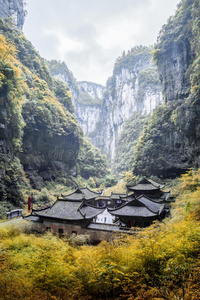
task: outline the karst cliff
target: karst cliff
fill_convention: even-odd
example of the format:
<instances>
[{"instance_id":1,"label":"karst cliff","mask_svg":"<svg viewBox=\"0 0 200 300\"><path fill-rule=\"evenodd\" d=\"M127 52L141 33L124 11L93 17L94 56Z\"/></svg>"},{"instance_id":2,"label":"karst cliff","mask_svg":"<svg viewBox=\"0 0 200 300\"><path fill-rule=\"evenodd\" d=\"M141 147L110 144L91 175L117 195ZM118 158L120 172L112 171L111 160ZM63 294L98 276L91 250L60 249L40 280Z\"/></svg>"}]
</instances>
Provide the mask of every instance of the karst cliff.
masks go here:
<instances>
[{"instance_id":1,"label":"karst cliff","mask_svg":"<svg viewBox=\"0 0 200 300\"><path fill-rule=\"evenodd\" d=\"M13 20L16 25L22 30L23 28L26 12L24 6L24 1L22 0L1 0L0 3L0 18L5 18L12 17Z\"/></svg>"},{"instance_id":2,"label":"karst cliff","mask_svg":"<svg viewBox=\"0 0 200 300\"><path fill-rule=\"evenodd\" d=\"M112 76L108 79L105 87L95 83L76 80L66 64L53 60L48 62L40 56L21 31L25 13L22 1L0 1L1 8L0 33L1 44L0 79L0 196L3 201L10 201L20 206L24 198L23 194L35 190L39 191L48 186L48 182L59 182L66 185L66 180L79 177L90 181L92 187L111 185L114 181L108 169L106 154L116 174L131 170L138 176L154 176L166 178L176 177L192 167L197 169L200 164L200 70L199 66L200 48L199 44L200 28L199 24L200 14L200 5L198 0L182 0L174 17L170 17L167 23L161 30L155 47L136 46L116 59ZM83 134L90 138L91 142Z\"/></svg>"},{"instance_id":3,"label":"karst cliff","mask_svg":"<svg viewBox=\"0 0 200 300\"><path fill-rule=\"evenodd\" d=\"M101 154L99 149L93 146L84 135L74 115L74 108L69 87L61 81L51 77L46 61L42 58L23 34L16 26L11 18L2 19L0 21L0 168L0 195L1 207L8 208L8 205L20 206L28 199L28 195L34 195L46 188L50 189L53 184L60 184L64 186L77 186L74 178L81 177L81 181L89 179L93 187L110 184L112 177L107 167L106 157ZM105 180L109 175L109 182ZM44 198L48 201L48 197Z\"/></svg>"},{"instance_id":4,"label":"karst cliff","mask_svg":"<svg viewBox=\"0 0 200 300\"><path fill-rule=\"evenodd\" d=\"M65 63L61 63L54 61L49 62L51 73L54 78L59 78L68 84L72 94L76 117L86 135L91 138L93 144L98 147L109 157L110 161L113 161L119 136L122 131L124 123L131 117L134 112L144 115L152 114L154 108L163 103L161 89L161 85L156 67L152 60L151 52L154 48L140 46L132 49L127 53L118 58L114 66L113 75L109 78L105 87L89 82L77 82L74 78L72 74L68 69Z\"/></svg>"},{"instance_id":5,"label":"karst cliff","mask_svg":"<svg viewBox=\"0 0 200 300\"><path fill-rule=\"evenodd\" d=\"M134 158L134 166L133 171L137 174L154 175L168 178L177 176L192 167L199 167L200 163L200 137L199 133L200 125L200 109L199 102L200 96L199 73L199 62L200 52L199 43L200 29L199 25L200 13L200 6L199 1L193 0L182 0L179 5L176 13L174 17L169 18L168 23L164 25L158 38L158 42L153 52L154 60L157 64L162 85L162 92L164 97L165 105L156 111L142 135L137 146L137 152Z\"/></svg>"}]
</instances>

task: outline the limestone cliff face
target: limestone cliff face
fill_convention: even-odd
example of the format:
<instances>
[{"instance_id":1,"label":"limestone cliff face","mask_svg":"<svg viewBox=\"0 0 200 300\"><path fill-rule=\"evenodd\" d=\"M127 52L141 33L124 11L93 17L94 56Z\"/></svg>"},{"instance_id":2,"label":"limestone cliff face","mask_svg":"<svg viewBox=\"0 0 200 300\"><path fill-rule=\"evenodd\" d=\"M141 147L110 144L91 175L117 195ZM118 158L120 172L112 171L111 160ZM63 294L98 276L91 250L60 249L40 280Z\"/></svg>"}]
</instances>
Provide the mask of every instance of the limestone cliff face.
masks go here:
<instances>
[{"instance_id":1,"label":"limestone cliff face","mask_svg":"<svg viewBox=\"0 0 200 300\"><path fill-rule=\"evenodd\" d=\"M78 82L78 84L80 91L79 96L76 100L75 108L76 112L76 117L83 130L86 135L87 136L91 138L93 145L98 146L99 146L100 130L102 129L100 128L102 113L102 100L105 89L103 86L95 83L89 82Z\"/></svg>"},{"instance_id":2,"label":"limestone cliff face","mask_svg":"<svg viewBox=\"0 0 200 300\"><path fill-rule=\"evenodd\" d=\"M94 82L80 81L82 82L78 82L79 87L81 91L87 93L94 99L101 99L103 98L103 94L105 90L105 87L99 84L93 83Z\"/></svg>"},{"instance_id":3,"label":"limestone cliff face","mask_svg":"<svg viewBox=\"0 0 200 300\"><path fill-rule=\"evenodd\" d=\"M11 16L13 19L15 24L16 24L22 31L24 22L25 16L24 4L23 0L0 0L0 18L7 18Z\"/></svg>"},{"instance_id":4,"label":"limestone cliff face","mask_svg":"<svg viewBox=\"0 0 200 300\"><path fill-rule=\"evenodd\" d=\"M72 73L64 62L60 63L54 60L47 62L52 76L65 82L69 87L72 95L72 99L75 110L75 115L86 136L90 137L94 146L99 146L100 130L100 126L102 111L102 101L103 95L105 88L101 85L95 83L83 81L84 82L77 82Z\"/></svg>"},{"instance_id":5,"label":"limestone cliff face","mask_svg":"<svg viewBox=\"0 0 200 300\"><path fill-rule=\"evenodd\" d=\"M40 189L45 186L45 182L58 180L58 176L62 176L66 178L70 175L76 176L76 163L79 150L79 137L75 135L73 130L60 134L50 128L50 125L43 122L42 116L38 115L38 108L36 103L32 102L33 103L26 103L23 108L23 114L26 125L24 131L22 147L23 152L18 155L33 188Z\"/></svg>"},{"instance_id":6,"label":"limestone cliff face","mask_svg":"<svg viewBox=\"0 0 200 300\"><path fill-rule=\"evenodd\" d=\"M51 74L55 77L67 82L71 91L75 108L75 115L85 134L91 138L93 144L98 147L113 161L118 137L122 130L124 122L129 119L134 112L145 114L151 114L154 108L162 102L161 87L156 67L151 61L151 48L143 47L137 47L132 49L128 54L117 59L112 77L108 79L106 88L100 85L90 82L76 82L72 74L64 63L60 63L53 61L49 63Z\"/></svg>"},{"instance_id":7,"label":"limestone cliff face","mask_svg":"<svg viewBox=\"0 0 200 300\"><path fill-rule=\"evenodd\" d=\"M192 55L190 42L186 39L185 39L184 43L178 44L174 43L166 52L160 54L160 63L158 64L158 68L162 85L162 89L164 97L166 102L183 99L189 95L190 91L190 82L189 73L186 72L191 63ZM162 54L162 60L161 58Z\"/></svg>"},{"instance_id":8,"label":"limestone cliff face","mask_svg":"<svg viewBox=\"0 0 200 300\"><path fill-rule=\"evenodd\" d=\"M134 173L147 176L154 175L165 177L175 177L185 172L189 167L200 167L200 137L199 133L200 125L200 109L199 62L200 52L199 45L200 29L199 29L200 7L199 1L193 0L182 0L174 17L169 19L168 23L163 26L158 42L153 55L157 64L162 85L163 94L165 99L166 106L158 110L154 115L152 120L147 127L138 146L138 150L135 156Z\"/></svg>"},{"instance_id":9,"label":"limestone cliff face","mask_svg":"<svg viewBox=\"0 0 200 300\"><path fill-rule=\"evenodd\" d=\"M152 113L154 108L158 105L162 103L161 85L160 84L156 67L151 61L150 49L143 47L137 47L132 49L132 51L118 59L115 65L113 76L107 81L107 90L105 93L103 104L103 112L102 116L103 118L102 139L101 138L103 152L110 156L110 160L113 160L115 154L115 150L119 134L121 133L125 121L129 119L134 112L137 112L143 115Z\"/></svg>"}]
</instances>

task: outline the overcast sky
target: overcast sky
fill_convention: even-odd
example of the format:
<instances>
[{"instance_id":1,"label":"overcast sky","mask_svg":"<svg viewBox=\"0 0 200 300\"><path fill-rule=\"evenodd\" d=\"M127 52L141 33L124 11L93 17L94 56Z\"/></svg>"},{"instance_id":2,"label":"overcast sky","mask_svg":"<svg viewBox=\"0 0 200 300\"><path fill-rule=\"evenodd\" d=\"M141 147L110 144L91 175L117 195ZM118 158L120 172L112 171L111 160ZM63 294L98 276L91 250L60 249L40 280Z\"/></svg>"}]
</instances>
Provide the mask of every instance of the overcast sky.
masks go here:
<instances>
[{"instance_id":1,"label":"overcast sky","mask_svg":"<svg viewBox=\"0 0 200 300\"><path fill-rule=\"evenodd\" d=\"M24 29L24 34L33 44L42 57L49 59L55 59L66 62L67 66L71 70L78 81L84 80L99 83L105 85L106 81L112 74L114 64L117 57L121 56L123 50L126 51L137 45L150 45L155 43L159 32L163 24L165 24L169 16L174 15L179 0L26 0L27 4L26 9L28 12L25 22Z\"/></svg>"}]
</instances>

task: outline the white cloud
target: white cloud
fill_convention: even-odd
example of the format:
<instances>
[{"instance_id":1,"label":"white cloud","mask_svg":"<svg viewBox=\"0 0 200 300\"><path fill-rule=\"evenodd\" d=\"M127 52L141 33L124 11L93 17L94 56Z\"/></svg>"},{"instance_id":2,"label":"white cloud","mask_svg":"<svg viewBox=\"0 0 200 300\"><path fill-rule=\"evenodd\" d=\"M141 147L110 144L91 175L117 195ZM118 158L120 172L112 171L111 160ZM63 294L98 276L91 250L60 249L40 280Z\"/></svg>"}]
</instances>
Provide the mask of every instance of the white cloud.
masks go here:
<instances>
[{"instance_id":1,"label":"white cloud","mask_svg":"<svg viewBox=\"0 0 200 300\"><path fill-rule=\"evenodd\" d=\"M28 14L25 24L24 29L25 34L32 42L41 55L48 59L53 59L64 60L73 73L78 80L85 80L92 81L104 84L108 78L112 73L113 66L116 59L121 54L123 50L127 50L137 45L149 45L156 42L156 38L161 27L166 21L168 17L174 13L178 0L77 0L27 0L28 4L27 8Z\"/></svg>"},{"instance_id":2,"label":"white cloud","mask_svg":"<svg viewBox=\"0 0 200 300\"><path fill-rule=\"evenodd\" d=\"M80 52L84 48L82 44L78 41L68 36L67 35L67 34L61 31L52 30L45 29L43 33L43 37L47 36L48 37L56 38L58 40L57 49L60 58L62 61L65 57L65 54L68 52L73 51Z\"/></svg>"}]
</instances>

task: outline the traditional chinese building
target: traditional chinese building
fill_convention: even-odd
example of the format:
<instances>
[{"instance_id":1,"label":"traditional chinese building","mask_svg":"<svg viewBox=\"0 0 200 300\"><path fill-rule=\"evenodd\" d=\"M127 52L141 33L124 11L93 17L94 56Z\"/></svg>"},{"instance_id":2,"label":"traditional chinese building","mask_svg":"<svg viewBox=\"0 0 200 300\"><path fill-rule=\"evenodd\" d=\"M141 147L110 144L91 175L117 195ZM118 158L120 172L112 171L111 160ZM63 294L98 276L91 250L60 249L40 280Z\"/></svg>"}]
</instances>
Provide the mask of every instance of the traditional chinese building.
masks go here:
<instances>
[{"instance_id":1,"label":"traditional chinese building","mask_svg":"<svg viewBox=\"0 0 200 300\"><path fill-rule=\"evenodd\" d=\"M166 215L165 210L165 201L163 201L157 202L151 199L144 195L139 195L141 196L136 197L133 195L126 197L127 202L123 205L115 209L109 209L110 214L111 214L118 218L121 222L123 227L131 228L132 227L146 227L150 225L151 225L154 220L162 220L165 216Z\"/></svg>"},{"instance_id":2,"label":"traditional chinese building","mask_svg":"<svg viewBox=\"0 0 200 300\"><path fill-rule=\"evenodd\" d=\"M51 230L52 232L60 235L83 234L89 234L92 240L96 241L104 239L108 239L112 232L122 232L131 228L132 227L145 227L150 225L155 220L162 220L165 216L169 214L170 201L169 197L170 193L162 191L163 186L147 179L143 179L136 185L127 187L131 193L129 195L113 193L109 196L102 196L100 192L98 193L92 191L87 188L81 188L70 194L58 198L52 206L42 209L35 210L33 209L31 214L25 218L34 222L38 231L42 231Z\"/></svg>"}]
</instances>

